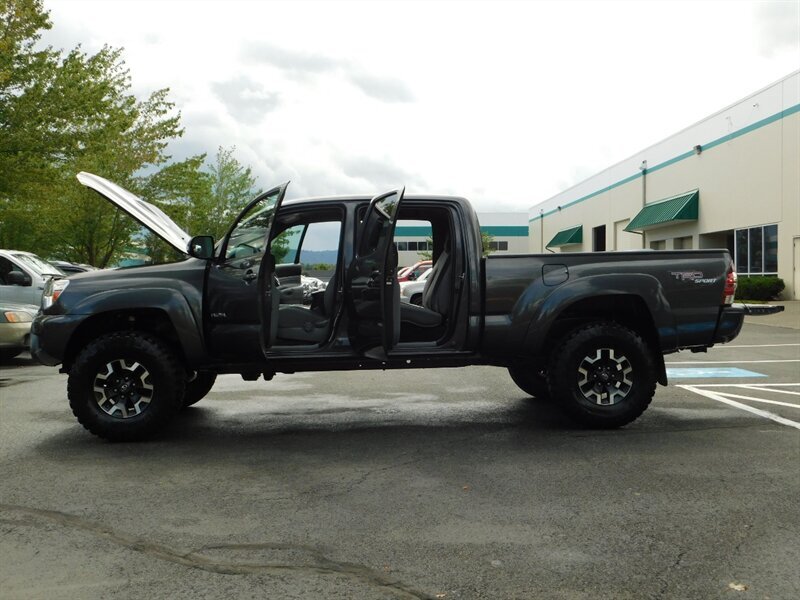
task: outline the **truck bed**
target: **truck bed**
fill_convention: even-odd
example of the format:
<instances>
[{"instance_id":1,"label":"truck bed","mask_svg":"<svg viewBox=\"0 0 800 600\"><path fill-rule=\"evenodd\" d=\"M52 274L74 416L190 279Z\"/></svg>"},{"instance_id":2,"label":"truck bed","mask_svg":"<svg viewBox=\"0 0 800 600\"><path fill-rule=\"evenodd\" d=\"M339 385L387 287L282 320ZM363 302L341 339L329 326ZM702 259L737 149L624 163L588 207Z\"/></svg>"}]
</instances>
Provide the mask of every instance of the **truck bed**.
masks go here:
<instances>
[{"instance_id":1,"label":"truck bed","mask_svg":"<svg viewBox=\"0 0 800 600\"><path fill-rule=\"evenodd\" d=\"M528 255L489 255L485 261L485 321L482 347L493 352L505 347L507 353L538 351L547 341L547 335L557 320L567 318L571 311L591 316L593 310L603 316L616 312L622 319L630 317L630 311L645 312L650 319L662 352L713 345L720 315L726 277L731 260L726 249L701 250L600 252L586 253L559 253Z\"/></svg>"}]
</instances>

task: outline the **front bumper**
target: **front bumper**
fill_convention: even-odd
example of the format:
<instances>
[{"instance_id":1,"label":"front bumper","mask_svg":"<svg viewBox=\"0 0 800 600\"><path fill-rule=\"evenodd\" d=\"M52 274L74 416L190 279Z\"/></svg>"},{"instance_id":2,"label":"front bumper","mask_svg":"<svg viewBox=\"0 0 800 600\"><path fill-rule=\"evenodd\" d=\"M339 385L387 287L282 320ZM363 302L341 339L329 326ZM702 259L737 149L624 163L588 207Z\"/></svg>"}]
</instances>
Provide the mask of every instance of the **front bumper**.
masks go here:
<instances>
[{"instance_id":1,"label":"front bumper","mask_svg":"<svg viewBox=\"0 0 800 600\"><path fill-rule=\"evenodd\" d=\"M55 366L63 362L67 344L77 328L87 317L86 315L47 315L39 313L35 318L31 327L30 350L32 357L43 365L50 366Z\"/></svg>"},{"instance_id":2,"label":"front bumper","mask_svg":"<svg viewBox=\"0 0 800 600\"><path fill-rule=\"evenodd\" d=\"M31 321L19 323L3 323L0 327L0 349L27 349L29 345L29 336L31 329Z\"/></svg>"}]
</instances>

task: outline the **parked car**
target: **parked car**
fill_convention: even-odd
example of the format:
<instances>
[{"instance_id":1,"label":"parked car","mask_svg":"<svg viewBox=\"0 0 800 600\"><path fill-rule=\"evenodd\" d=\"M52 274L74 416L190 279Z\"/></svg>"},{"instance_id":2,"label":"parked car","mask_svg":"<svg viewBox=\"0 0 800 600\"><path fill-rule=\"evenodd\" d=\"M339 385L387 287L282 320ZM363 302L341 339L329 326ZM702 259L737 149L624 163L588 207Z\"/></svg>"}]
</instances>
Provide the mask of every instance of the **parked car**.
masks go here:
<instances>
[{"instance_id":1,"label":"parked car","mask_svg":"<svg viewBox=\"0 0 800 600\"><path fill-rule=\"evenodd\" d=\"M0 250L0 301L39 305L45 285L51 278L62 279L65 275L61 270L43 260L33 253L14 250Z\"/></svg>"},{"instance_id":2,"label":"parked car","mask_svg":"<svg viewBox=\"0 0 800 600\"><path fill-rule=\"evenodd\" d=\"M737 280L731 256L726 249L493 255L483 258L479 222L470 202L460 197L406 196L398 189L374 197L356 196L283 201L288 183L263 192L245 207L218 245L210 236L190 236L161 211L108 180L83 172L77 179L138 220L188 258L176 263L77 274L67 279L49 281L32 329L31 352L36 359L68 374L67 394L72 412L87 430L109 440L138 440L163 428L181 409L203 399L220 373L239 373L244 380L272 379L275 374L313 371L486 366L506 367L513 382L527 395L550 398L572 419L589 427L614 428L633 422L648 408L658 384L668 385L664 355L683 350L700 352L738 337L746 314L770 314L784 309L779 306L733 304ZM309 224L331 222L339 228L341 242L334 273L319 303L282 303L282 273L299 276L302 247ZM400 302L393 239L396 222L403 218L431 221L434 264L421 307ZM270 244L290 228L300 233L294 264L276 265Z\"/></svg>"},{"instance_id":3,"label":"parked car","mask_svg":"<svg viewBox=\"0 0 800 600\"><path fill-rule=\"evenodd\" d=\"M49 263L68 275L81 272L96 270L96 268L90 265L58 260L50 260Z\"/></svg>"},{"instance_id":4,"label":"parked car","mask_svg":"<svg viewBox=\"0 0 800 600\"><path fill-rule=\"evenodd\" d=\"M428 269L421 274L416 280L400 282L400 300L403 302L422 306L422 299L425 286L433 269Z\"/></svg>"},{"instance_id":5,"label":"parked car","mask_svg":"<svg viewBox=\"0 0 800 600\"><path fill-rule=\"evenodd\" d=\"M398 272L398 282L409 281L413 281L419 278L420 275L432 268L432 260L423 260L425 261L420 261L409 267L404 271Z\"/></svg>"},{"instance_id":6,"label":"parked car","mask_svg":"<svg viewBox=\"0 0 800 600\"><path fill-rule=\"evenodd\" d=\"M34 305L20 304L8 302L0 302L0 363L12 359L30 347L30 332L33 319L40 308Z\"/></svg>"}]
</instances>

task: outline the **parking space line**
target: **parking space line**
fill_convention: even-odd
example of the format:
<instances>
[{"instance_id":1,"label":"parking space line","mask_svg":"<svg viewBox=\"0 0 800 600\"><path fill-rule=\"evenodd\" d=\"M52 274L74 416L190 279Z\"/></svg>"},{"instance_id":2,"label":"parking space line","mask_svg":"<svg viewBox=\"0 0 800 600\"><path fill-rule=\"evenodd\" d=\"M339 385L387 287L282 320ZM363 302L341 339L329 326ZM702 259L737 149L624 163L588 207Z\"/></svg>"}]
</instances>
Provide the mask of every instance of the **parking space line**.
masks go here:
<instances>
[{"instance_id":1,"label":"parking space line","mask_svg":"<svg viewBox=\"0 0 800 600\"><path fill-rule=\"evenodd\" d=\"M767 389L775 387L800 387L800 383L766 383L762 384L758 383L741 384L725 383L719 383L715 384L707 383L700 384L705 388L710 387L739 387L748 386L760 389Z\"/></svg>"},{"instance_id":2,"label":"parking space line","mask_svg":"<svg viewBox=\"0 0 800 600\"><path fill-rule=\"evenodd\" d=\"M712 391L689 385L679 385L679 387L716 401L774 421L787 426L800 430L800 422L790 420L765 410L755 408L730 399L722 395Z\"/></svg>"},{"instance_id":3,"label":"parking space line","mask_svg":"<svg viewBox=\"0 0 800 600\"><path fill-rule=\"evenodd\" d=\"M749 389L759 391L766 391L771 392L791 395L800 396L800 392L796 392L787 390L780 389L776 389L769 387L759 385L745 384L737 386L745 389Z\"/></svg>"},{"instance_id":4,"label":"parking space line","mask_svg":"<svg viewBox=\"0 0 800 600\"><path fill-rule=\"evenodd\" d=\"M764 403L800 409L800 405L791 403L765 399L755 397L740 395L726 392L722 395L727 398L734 398L738 399Z\"/></svg>"},{"instance_id":5,"label":"parking space line","mask_svg":"<svg viewBox=\"0 0 800 600\"><path fill-rule=\"evenodd\" d=\"M734 361L705 361L701 360L695 361L678 361L664 362L668 365L695 364L745 364L768 363L795 363L800 362L800 359L775 359L773 360L762 360L740 361L742 360Z\"/></svg>"},{"instance_id":6,"label":"parking space line","mask_svg":"<svg viewBox=\"0 0 800 600\"><path fill-rule=\"evenodd\" d=\"M726 345L720 348L715 347L715 349L720 349L743 348L755 348L778 347L795 347L800 346L800 343L789 343L785 344L767 344L745 345Z\"/></svg>"}]
</instances>

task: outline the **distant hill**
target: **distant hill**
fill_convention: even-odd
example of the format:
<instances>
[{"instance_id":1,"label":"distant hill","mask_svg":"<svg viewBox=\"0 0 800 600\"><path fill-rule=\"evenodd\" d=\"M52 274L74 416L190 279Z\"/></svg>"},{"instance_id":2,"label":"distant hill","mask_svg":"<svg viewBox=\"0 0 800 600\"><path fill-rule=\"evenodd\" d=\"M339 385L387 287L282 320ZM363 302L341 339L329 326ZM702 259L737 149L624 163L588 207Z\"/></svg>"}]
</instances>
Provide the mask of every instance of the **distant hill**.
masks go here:
<instances>
[{"instance_id":1,"label":"distant hill","mask_svg":"<svg viewBox=\"0 0 800 600\"><path fill-rule=\"evenodd\" d=\"M322 263L335 264L338 256L338 252L334 250L324 250L320 251L308 250L303 250L301 253L301 263L306 264L317 264Z\"/></svg>"}]
</instances>

